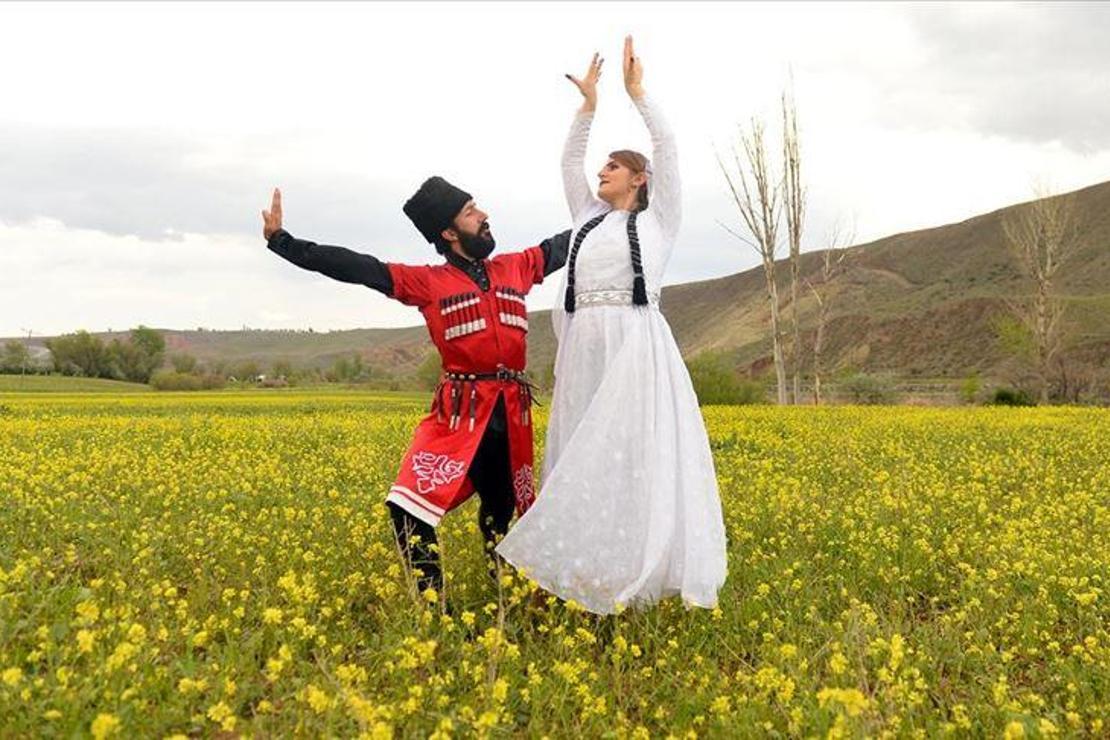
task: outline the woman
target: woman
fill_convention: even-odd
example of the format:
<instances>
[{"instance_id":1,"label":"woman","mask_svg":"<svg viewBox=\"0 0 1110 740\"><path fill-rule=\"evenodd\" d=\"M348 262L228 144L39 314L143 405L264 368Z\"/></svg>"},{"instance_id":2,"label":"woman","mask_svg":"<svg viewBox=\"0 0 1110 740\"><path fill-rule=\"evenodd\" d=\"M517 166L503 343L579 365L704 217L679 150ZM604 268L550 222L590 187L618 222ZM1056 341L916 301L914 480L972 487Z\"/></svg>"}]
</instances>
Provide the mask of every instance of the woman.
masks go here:
<instances>
[{"instance_id":1,"label":"woman","mask_svg":"<svg viewBox=\"0 0 1110 740\"><path fill-rule=\"evenodd\" d=\"M680 185L674 138L653 101L642 92L642 67L628 36L623 52L625 87L652 135L653 161L629 150L613 152L599 174L597 197L593 197L583 168L602 60L595 55L585 79L570 78L585 98L569 132L562 163L565 191L575 227L561 298L552 315L558 343L555 390L547 435L542 489L535 503L497 547L497 552L545 589L599 614L613 613L628 605L653 602L667 595L681 595L688 604L713 608L726 573L725 536L713 462L691 381L667 323L657 307L662 278L680 223Z\"/></svg>"}]
</instances>

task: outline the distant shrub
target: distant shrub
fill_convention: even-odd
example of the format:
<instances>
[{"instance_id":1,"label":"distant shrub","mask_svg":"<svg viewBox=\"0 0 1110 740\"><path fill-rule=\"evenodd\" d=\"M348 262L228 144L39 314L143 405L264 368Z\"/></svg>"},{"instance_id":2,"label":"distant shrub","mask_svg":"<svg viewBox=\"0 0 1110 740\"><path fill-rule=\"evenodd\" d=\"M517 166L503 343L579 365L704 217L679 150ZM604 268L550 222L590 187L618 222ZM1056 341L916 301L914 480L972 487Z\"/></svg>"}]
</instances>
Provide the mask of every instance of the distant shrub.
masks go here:
<instances>
[{"instance_id":1,"label":"distant shrub","mask_svg":"<svg viewBox=\"0 0 1110 740\"><path fill-rule=\"evenodd\" d=\"M992 405L1011 406L1035 406L1036 402L1026 390L1003 387L995 390L991 400Z\"/></svg>"},{"instance_id":2,"label":"distant shrub","mask_svg":"<svg viewBox=\"0 0 1110 740\"><path fill-rule=\"evenodd\" d=\"M200 375L178 372L171 370L161 370L153 374L149 384L157 390L166 391L182 391L209 390L224 387L225 381L223 377L213 374Z\"/></svg>"},{"instance_id":3,"label":"distant shrub","mask_svg":"<svg viewBox=\"0 0 1110 740\"><path fill-rule=\"evenodd\" d=\"M724 357L717 354L703 353L685 362L700 405L717 404L739 405L761 403L766 399L763 387L760 383L742 379L729 367Z\"/></svg>"},{"instance_id":4,"label":"distant shrub","mask_svg":"<svg viewBox=\"0 0 1110 740\"><path fill-rule=\"evenodd\" d=\"M960 396L964 403L969 404L975 403L979 396L982 385L981 379L977 373L969 376L961 383L960 390Z\"/></svg>"},{"instance_id":5,"label":"distant shrub","mask_svg":"<svg viewBox=\"0 0 1110 740\"><path fill-rule=\"evenodd\" d=\"M169 360L174 370L179 373L195 373L198 368L198 362L196 357L186 353L176 353L169 356Z\"/></svg>"},{"instance_id":6,"label":"distant shrub","mask_svg":"<svg viewBox=\"0 0 1110 740\"><path fill-rule=\"evenodd\" d=\"M866 405L880 405L896 403L897 394L892 380L888 376L873 375L862 373L855 373L845 378L840 384L840 390L852 403Z\"/></svg>"}]
</instances>

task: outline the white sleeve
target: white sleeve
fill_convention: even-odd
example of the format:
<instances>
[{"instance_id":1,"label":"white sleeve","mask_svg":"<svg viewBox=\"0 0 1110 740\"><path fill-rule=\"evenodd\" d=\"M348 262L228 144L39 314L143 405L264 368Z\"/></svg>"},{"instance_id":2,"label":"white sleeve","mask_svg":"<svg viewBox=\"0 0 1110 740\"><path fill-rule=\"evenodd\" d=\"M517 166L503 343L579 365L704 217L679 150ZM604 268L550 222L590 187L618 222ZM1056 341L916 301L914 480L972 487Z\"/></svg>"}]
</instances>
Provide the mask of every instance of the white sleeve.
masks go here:
<instances>
[{"instance_id":1,"label":"white sleeve","mask_svg":"<svg viewBox=\"0 0 1110 740\"><path fill-rule=\"evenodd\" d=\"M633 101L642 116L650 135L653 149L651 161L652 181L650 188L649 210L655 214L668 240L673 240L677 234L681 220L681 187L675 137L665 118L653 100L647 94Z\"/></svg>"},{"instance_id":2,"label":"white sleeve","mask_svg":"<svg viewBox=\"0 0 1110 740\"><path fill-rule=\"evenodd\" d=\"M565 195L573 222L578 223L589 212L597 209L599 203L592 192L584 170L584 165L590 130L594 114L590 112L579 112L572 122L564 148L562 159L562 171Z\"/></svg>"}]
</instances>

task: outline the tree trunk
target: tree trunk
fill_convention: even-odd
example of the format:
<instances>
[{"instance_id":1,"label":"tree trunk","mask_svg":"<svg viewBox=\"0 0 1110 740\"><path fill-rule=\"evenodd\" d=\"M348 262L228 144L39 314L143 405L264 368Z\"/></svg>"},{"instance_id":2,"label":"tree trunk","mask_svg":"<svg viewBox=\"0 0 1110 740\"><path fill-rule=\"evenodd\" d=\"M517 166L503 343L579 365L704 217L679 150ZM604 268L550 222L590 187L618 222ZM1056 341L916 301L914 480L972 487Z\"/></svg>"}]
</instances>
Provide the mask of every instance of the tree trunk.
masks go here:
<instances>
[{"instance_id":1,"label":"tree trunk","mask_svg":"<svg viewBox=\"0 0 1110 740\"><path fill-rule=\"evenodd\" d=\"M798 285L800 277L800 250L805 212L806 191L801 178L801 163L797 108L791 91L784 91L782 96L783 148L783 202L789 240L791 317L790 363L792 378L792 403L800 403L800 368L802 351L800 337L798 297Z\"/></svg>"},{"instance_id":2,"label":"tree trunk","mask_svg":"<svg viewBox=\"0 0 1110 740\"><path fill-rule=\"evenodd\" d=\"M792 315L791 366L793 377L793 397L791 402L797 405L800 401L800 358L801 350L798 307L799 254L792 250L791 259L791 311Z\"/></svg>"},{"instance_id":3,"label":"tree trunk","mask_svg":"<svg viewBox=\"0 0 1110 740\"><path fill-rule=\"evenodd\" d=\"M814 395L814 405L821 405L821 374L822 370L821 361L827 312L823 300L820 305L816 334L814 342L813 353Z\"/></svg>"},{"instance_id":4,"label":"tree trunk","mask_svg":"<svg viewBox=\"0 0 1110 740\"><path fill-rule=\"evenodd\" d=\"M786 371L782 348L777 288L774 276L774 263L765 261L764 268L771 310L772 352L776 375L777 395L777 404L782 405L787 405L787 382Z\"/></svg>"},{"instance_id":5,"label":"tree trunk","mask_svg":"<svg viewBox=\"0 0 1110 740\"><path fill-rule=\"evenodd\" d=\"M1050 290L1047 278L1038 280L1036 300L1036 323L1038 362L1038 369L1040 376L1039 404L1046 404L1048 400L1048 389L1050 373L1050 347L1048 311L1048 297Z\"/></svg>"}]
</instances>

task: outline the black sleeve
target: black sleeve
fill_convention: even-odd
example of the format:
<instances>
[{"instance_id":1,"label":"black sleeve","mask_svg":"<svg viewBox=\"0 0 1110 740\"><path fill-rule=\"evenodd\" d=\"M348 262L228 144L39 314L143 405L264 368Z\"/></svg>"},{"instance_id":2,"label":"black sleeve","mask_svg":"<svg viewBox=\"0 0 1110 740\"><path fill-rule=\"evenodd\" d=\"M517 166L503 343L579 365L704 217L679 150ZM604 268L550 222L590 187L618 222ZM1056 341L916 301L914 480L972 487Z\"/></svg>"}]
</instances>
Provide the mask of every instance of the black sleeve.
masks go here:
<instances>
[{"instance_id":1,"label":"black sleeve","mask_svg":"<svg viewBox=\"0 0 1110 740\"><path fill-rule=\"evenodd\" d=\"M544 277L564 266L567 260L571 234L571 230L566 230L544 240L540 245L544 255Z\"/></svg>"},{"instance_id":2,"label":"black sleeve","mask_svg":"<svg viewBox=\"0 0 1110 740\"><path fill-rule=\"evenodd\" d=\"M392 277L386 265L375 257L338 246L324 245L296 238L283 229L279 229L268 239L267 248L299 267L321 273L339 281L364 285L392 297L394 287Z\"/></svg>"}]
</instances>

